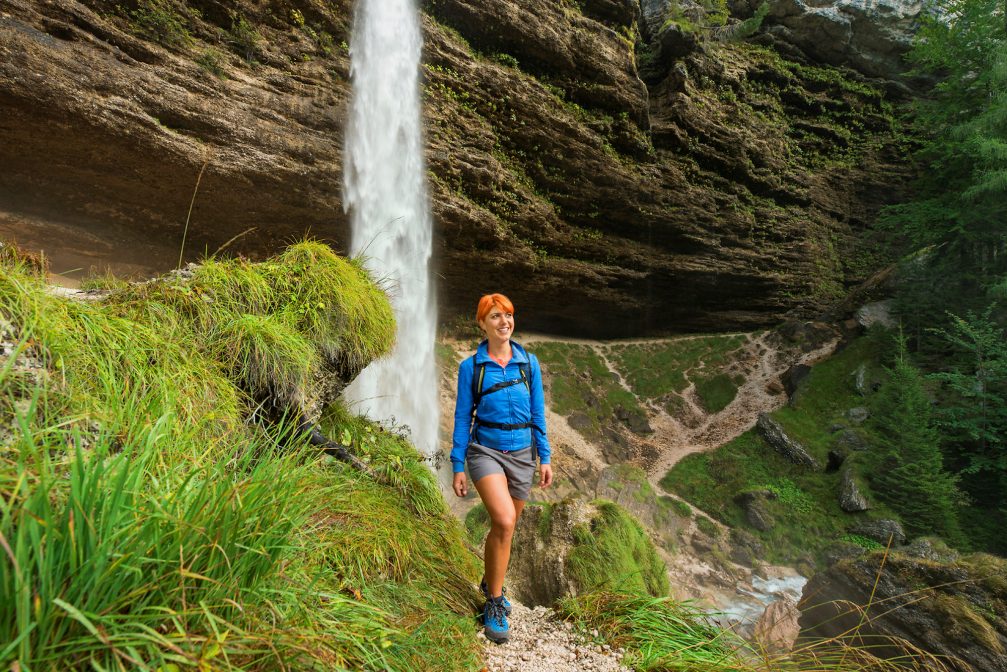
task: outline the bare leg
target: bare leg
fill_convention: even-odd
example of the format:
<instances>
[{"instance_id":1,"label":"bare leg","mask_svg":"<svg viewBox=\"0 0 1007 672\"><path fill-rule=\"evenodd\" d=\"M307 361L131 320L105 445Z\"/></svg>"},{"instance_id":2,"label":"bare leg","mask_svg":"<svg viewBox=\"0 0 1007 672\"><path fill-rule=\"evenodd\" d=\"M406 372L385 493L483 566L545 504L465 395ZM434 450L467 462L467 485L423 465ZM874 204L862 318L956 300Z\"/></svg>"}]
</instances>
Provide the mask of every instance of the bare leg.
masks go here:
<instances>
[{"instance_id":1,"label":"bare leg","mask_svg":"<svg viewBox=\"0 0 1007 672\"><path fill-rule=\"evenodd\" d=\"M507 486L506 477L502 474L490 474L476 482L475 486L490 516L491 527L486 539L484 555L485 571L485 579L491 597L499 597L502 593L503 584L509 561L512 539L517 519L524 507L524 501L511 498Z\"/></svg>"}]
</instances>

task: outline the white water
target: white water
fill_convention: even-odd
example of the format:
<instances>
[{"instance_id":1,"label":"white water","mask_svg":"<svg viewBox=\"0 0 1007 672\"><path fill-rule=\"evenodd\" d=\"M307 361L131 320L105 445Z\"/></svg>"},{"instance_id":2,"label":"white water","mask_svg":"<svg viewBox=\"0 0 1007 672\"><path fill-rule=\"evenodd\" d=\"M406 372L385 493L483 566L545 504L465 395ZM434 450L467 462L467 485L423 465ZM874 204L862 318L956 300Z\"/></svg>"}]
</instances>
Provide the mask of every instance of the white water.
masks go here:
<instances>
[{"instance_id":1,"label":"white water","mask_svg":"<svg viewBox=\"0 0 1007 672\"><path fill-rule=\"evenodd\" d=\"M429 268L432 243L432 222L426 190L420 106L419 63L422 43L418 11L412 0L357 0L350 50L353 97L346 133L343 208L351 214L352 234L351 254L364 256L371 274L389 288L398 323L397 346L389 357L370 364L346 390L344 397L372 419L409 426L413 442L420 451L430 455L437 447L438 407L434 353L436 306Z\"/></svg>"},{"instance_id":2,"label":"white water","mask_svg":"<svg viewBox=\"0 0 1007 672\"><path fill-rule=\"evenodd\" d=\"M775 576L764 579L757 576L752 577L751 590L739 586L736 599L725 605L721 606L719 611L726 616L729 622L751 624L759 618L767 606L778 599L787 598L796 603L800 601L804 586L808 579L796 573L792 575Z\"/></svg>"}]
</instances>

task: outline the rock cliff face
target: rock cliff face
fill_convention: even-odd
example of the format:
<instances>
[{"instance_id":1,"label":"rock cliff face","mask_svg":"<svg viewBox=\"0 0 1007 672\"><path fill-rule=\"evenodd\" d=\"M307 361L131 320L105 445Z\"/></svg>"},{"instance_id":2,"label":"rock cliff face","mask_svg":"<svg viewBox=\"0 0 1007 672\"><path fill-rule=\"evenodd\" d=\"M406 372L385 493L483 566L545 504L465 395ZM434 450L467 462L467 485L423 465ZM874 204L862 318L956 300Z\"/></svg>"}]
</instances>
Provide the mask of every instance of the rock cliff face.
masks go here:
<instances>
[{"instance_id":1,"label":"rock cliff face","mask_svg":"<svg viewBox=\"0 0 1007 672\"><path fill-rule=\"evenodd\" d=\"M641 19L655 8L629 0L426 0L424 6L427 155L437 232L436 255L444 317L469 312L478 293L503 289L518 303L524 327L596 335L749 327L770 322L796 307L810 312L828 305L871 268L865 229L879 206L896 196L906 175L884 92L860 75L785 59L770 47L706 40L702 28L671 41ZM0 19L0 101L4 142L0 144L0 233L26 233L25 221L55 237L81 236L80 245L108 245L108 258L124 253L108 241L127 238L175 255L200 171L205 165L191 213L187 250L210 252L254 226L256 230L228 244L229 252L258 255L307 232L346 245L349 235L340 200L342 129L348 94L350 0L193 1L2 0Z\"/></svg>"},{"instance_id":2,"label":"rock cliff face","mask_svg":"<svg viewBox=\"0 0 1007 672\"><path fill-rule=\"evenodd\" d=\"M881 551L854 559L844 560L815 575L805 587L800 622L803 637L859 636L858 640L867 643L876 656L895 657L904 653L898 641L944 657L944 662L952 669L1000 672L1007 670L1007 568L1003 559L981 554L948 561L895 553L883 561ZM852 605L868 606L865 617Z\"/></svg>"}]
</instances>

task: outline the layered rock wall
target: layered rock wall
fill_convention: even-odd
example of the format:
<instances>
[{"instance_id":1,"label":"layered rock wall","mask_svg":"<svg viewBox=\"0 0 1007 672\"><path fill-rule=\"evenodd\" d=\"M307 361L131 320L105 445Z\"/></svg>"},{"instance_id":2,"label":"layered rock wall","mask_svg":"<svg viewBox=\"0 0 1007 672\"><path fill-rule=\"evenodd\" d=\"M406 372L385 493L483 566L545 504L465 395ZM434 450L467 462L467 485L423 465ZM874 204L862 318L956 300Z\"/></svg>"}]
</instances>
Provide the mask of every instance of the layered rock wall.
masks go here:
<instances>
[{"instance_id":1,"label":"layered rock wall","mask_svg":"<svg viewBox=\"0 0 1007 672\"><path fill-rule=\"evenodd\" d=\"M817 311L829 305L871 268L858 254L874 244L863 235L879 206L895 197L907 174L884 93L857 75L782 59L774 50L745 44L719 44L694 34L677 53L658 53L642 38L641 7L631 0L529 1L426 0L424 6L427 155L436 228L436 255L443 316L468 315L479 293L505 290L518 304L523 327L588 335L745 328L769 323L791 310ZM340 197L342 129L348 99L350 2L206 0L184 3L2 0L0 19L0 95L4 141L0 146L0 233L17 232L28 221L82 237L81 245L107 245L107 257L126 253L117 240L162 241L165 249L176 249L188 221L187 250L261 255L307 232L345 246L349 235ZM149 20L151 7L167 10L182 32ZM637 72L646 65L646 85Z\"/></svg>"}]
</instances>

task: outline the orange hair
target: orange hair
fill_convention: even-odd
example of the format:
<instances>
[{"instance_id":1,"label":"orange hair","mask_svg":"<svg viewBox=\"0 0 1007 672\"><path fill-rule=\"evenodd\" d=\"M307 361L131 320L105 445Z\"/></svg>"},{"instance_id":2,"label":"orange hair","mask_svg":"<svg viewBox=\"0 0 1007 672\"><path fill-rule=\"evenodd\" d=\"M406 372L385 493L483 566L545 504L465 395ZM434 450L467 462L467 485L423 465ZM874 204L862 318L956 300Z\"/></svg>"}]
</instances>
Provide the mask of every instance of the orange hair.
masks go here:
<instances>
[{"instance_id":1,"label":"orange hair","mask_svg":"<svg viewBox=\"0 0 1007 672\"><path fill-rule=\"evenodd\" d=\"M483 321L491 311L494 305L498 305L505 312L513 314L514 310L512 302L504 295L497 293L483 295L478 302L476 317L477 321Z\"/></svg>"}]
</instances>

